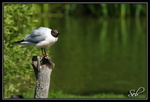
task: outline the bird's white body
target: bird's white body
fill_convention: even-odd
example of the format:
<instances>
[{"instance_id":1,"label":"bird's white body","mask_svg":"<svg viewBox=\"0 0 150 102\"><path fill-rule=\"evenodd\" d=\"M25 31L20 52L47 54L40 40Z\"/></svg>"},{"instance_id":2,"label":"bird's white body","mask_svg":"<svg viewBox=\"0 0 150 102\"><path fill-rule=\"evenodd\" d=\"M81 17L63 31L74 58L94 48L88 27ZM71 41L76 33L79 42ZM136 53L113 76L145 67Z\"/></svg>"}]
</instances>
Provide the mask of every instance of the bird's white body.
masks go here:
<instances>
[{"instance_id":1,"label":"bird's white body","mask_svg":"<svg viewBox=\"0 0 150 102\"><path fill-rule=\"evenodd\" d=\"M33 30L31 34L26 36L25 35L24 41L20 42L20 44L25 45L22 47L29 45L33 45L39 48L46 48L54 44L58 39L58 37L56 37L52 36L51 32L52 30L48 28L44 27L40 27L40 28Z\"/></svg>"}]
</instances>

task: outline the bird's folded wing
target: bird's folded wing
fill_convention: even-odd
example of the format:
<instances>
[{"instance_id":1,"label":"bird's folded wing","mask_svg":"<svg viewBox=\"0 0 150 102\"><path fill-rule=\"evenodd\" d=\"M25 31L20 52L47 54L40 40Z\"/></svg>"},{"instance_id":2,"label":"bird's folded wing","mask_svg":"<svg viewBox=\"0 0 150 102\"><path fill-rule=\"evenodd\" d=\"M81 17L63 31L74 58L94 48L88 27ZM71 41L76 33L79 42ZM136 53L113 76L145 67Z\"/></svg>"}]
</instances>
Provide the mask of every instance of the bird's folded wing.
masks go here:
<instances>
[{"instance_id":1,"label":"bird's folded wing","mask_svg":"<svg viewBox=\"0 0 150 102\"><path fill-rule=\"evenodd\" d=\"M34 36L28 35L24 38L25 41L34 42L32 43L37 43L42 41L45 40L45 36L38 35Z\"/></svg>"},{"instance_id":2,"label":"bird's folded wing","mask_svg":"<svg viewBox=\"0 0 150 102\"><path fill-rule=\"evenodd\" d=\"M50 29L42 27L38 28L40 29L33 30L31 34L26 36L24 39L24 40L36 43L40 42L46 39L47 37L47 32L51 32L49 31Z\"/></svg>"}]
</instances>

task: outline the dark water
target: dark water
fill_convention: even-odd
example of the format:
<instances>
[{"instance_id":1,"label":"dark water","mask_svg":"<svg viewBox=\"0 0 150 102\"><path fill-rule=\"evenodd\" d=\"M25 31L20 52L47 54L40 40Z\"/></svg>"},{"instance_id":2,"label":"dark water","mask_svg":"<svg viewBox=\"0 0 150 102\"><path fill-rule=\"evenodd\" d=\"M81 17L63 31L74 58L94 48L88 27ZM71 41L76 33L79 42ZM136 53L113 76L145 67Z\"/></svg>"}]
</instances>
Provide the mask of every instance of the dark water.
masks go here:
<instances>
[{"instance_id":1,"label":"dark water","mask_svg":"<svg viewBox=\"0 0 150 102\"><path fill-rule=\"evenodd\" d=\"M51 57L56 66L52 73L51 78L51 83L50 90L62 91L68 93L81 94L104 93L128 93L129 90L133 89L137 89L140 87L146 88L146 38L147 40L146 33L146 18L140 18L134 19L136 18L120 19L115 18L107 19L98 19L87 17L79 18L53 19L41 17L38 25L36 25L37 27L42 26L48 27L53 29L57 29L61 34L59 37L58 42L50 48L48 50Z\"/></svg>"}]
</instances>

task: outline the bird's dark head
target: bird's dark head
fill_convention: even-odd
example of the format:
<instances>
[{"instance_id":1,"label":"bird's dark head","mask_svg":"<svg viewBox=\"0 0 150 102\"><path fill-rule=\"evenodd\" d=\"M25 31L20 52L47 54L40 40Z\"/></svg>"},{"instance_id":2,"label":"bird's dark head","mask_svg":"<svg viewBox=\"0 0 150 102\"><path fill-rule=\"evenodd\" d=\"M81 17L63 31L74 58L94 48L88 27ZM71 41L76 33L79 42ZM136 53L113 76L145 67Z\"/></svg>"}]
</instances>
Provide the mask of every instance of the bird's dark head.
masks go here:
<instances>
[{"instance_id":1,"label":"bird's dark head","mask_svg":"<svg viewBox=\"0 0 150 102\"><path fill-rule=\"evenodd\" d=\"M56 30L52 30L51 32L52 36L57 37L58 37L59 34L60 36L60 33Z\"/></svg>"}]
</instances>

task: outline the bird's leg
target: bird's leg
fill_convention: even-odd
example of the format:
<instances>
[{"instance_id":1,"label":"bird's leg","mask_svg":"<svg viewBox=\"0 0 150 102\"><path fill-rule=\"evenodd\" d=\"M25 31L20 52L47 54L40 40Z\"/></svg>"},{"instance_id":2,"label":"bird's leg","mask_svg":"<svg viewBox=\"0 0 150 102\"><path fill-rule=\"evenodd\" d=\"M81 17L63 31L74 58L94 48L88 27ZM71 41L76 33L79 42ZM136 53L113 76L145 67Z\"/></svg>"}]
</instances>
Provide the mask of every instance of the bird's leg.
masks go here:
<instances>
[{"instance_id":1,"label":"bird's leg","mask_svg":"<svg viewBox=\"0 0 150 102\"><path fill-rule=\"evenodd\" d=\"M43 56L48 56L46 53L46 49L44 48L43 47L44 52Z\"/></svg>"},{"instance_id":2,"label":"bird's leg","mask_svg":"<svg viewBox=\"0 0 150 102\"><path fill-rule=\"evenodd\" d=\"M44 56L43 49L42 47L41 49L43 57Z\"/></svg>"},{"instance_id":3,"label":"bird's leg","mask_svg":"<svg viewBox=\"0 0 150 102\"><path fill-rule=\"evenodd\" d=\"M44 47L44 52L46 55L46 49Z\"/></svg>"},{"instance_id":4,"label":"bird's leg","mask_svg":"<svg viewBox=\"0 0 150 102\"><path fill-rule=\"evenodd\" d=\"M41 48L42 54L42 55L46 57L47 56L48 56L46 53L46 49L45 48Z\"/></svg>"}]
</instances>

